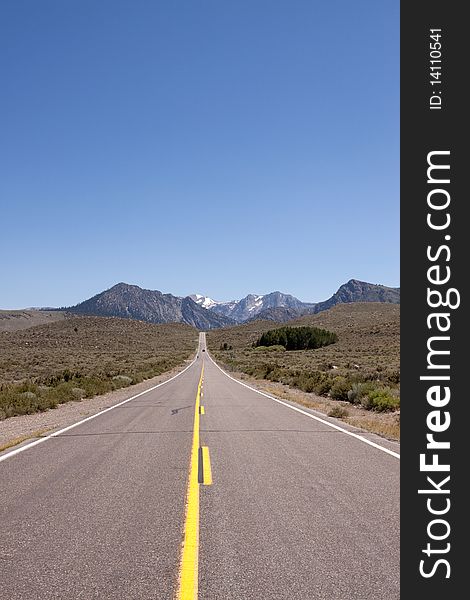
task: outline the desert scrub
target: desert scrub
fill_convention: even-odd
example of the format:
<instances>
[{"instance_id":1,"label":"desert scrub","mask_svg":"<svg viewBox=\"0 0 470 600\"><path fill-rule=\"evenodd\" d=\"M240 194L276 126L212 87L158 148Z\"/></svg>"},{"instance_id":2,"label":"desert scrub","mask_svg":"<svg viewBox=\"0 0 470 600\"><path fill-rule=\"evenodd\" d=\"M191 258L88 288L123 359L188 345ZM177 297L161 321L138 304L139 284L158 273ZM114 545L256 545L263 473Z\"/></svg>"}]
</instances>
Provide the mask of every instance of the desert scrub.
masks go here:
<instances>
[{"instance_id":1,"label":"desert scrub","mask_svg":"<svg viewBox=\"0 0 470 600\"><path fill-rule=\"evenodd\" d=\"M76 387L71 388L71 393L74 399L74 400L79 401L83 399L86 395L86 391L82 388Z\"/></svg>"},{"instance_id":2,"label":"desert scrub","mask_svg":"<svg viewBox=\"0 0 470 600\"><path fill-rule=\"evenodd\" d=\"M342 419L349 416L349 413L347 409L340 405L337 405L332 408L328 411L327 416L338 418Z\"/></svg>"},{"instance_id":3,"label":"desert scrub","mask_svg":"<svg viewBox=\"0 0 470 600\"><path fill-rule=\"evenodd\" d=\"M53 375L47 378L48 386L42 385L35 381L30 381L19 384L4 384L0 386L0 419L18 415L30 414L57 407L58 404L74 401L78 401L125 387L131 385L135 380L140 381L156 376L177 365L178 361L165 360L158 363L154 363L152 368L142 364L142 369L134 368L134 378L126 375L114 375L102 372L92 375L82 375L78 373L71 374L68 370L62 374Z\"/></svg>"},{"instance_id":4,"label":"desert scrub","mask_svg":"<svg viewBox=\"0 0 470 600\"><path fill-rule=\"evenodd\" d=\"M115 375L113 378L113 380L119 382L123 385L131 385L133 382L132 378L125 375Z\"/></svg>"},{"instance_id":5,"label":"desert scrub","mask_svg":"<svg viewBox=\"0 0 470 600\"><path fill-rule=\"evenodd\" d=\"M0 419L47 410L65 402L76 401L131 385L161 374L181 364L194 353L197 342L197 332L192 327L180 324L157 325L124 319L93 317L67 317L61 321L12 332L0 332Z\"/></svg>"},{"instance_id":6,"label":"desert scrub","mask_svg":"<svg viewBox=\"0 0 470 600\"><path fill-rule=\"evenodd\" d=\"M283 377L282 382L292 387L297 388L303 391L311 393L313 392L319 395L327 395L330 390L333 383L333 378L327 373L319 371L303 371L298 370L294 371L288 371L285 377Z\"/></svg>"},{"instance_id":7,"label":"desert scrub","mask_svg":"<svg viewBox=\"0 0 470 600\"><path fill-rule=\"evenodd\" d=\"M350 391L348 391L347 396L348 401L354 404L360 404L362 398L366 395L368 391L372 389L372 384L369 382L356 382L352 384Z\"/></svg>"},{"instance_id":8,"label":"desert scrub","mask_svg":"<svg viewBox=\"0 0 470 600\"><path fill-rule=\"evenodd\" d=\"M361 400L361 405L365 408L379 412L386 412L398 410L400 407L400 400L395 390L394 391L387 387L383 388L379 388L369 391Z\"/></svg>"},{"instance_id":9,"label":"desert scrub","mask_svg":"<svg viewBox=\"0 0 470 600\"><path fill-rule=\"evenodd\" d=\"M332 386L329 393L331 397L335 400L348 400L348 393L351 388L351 383L345 376L339 376L335 378Z\"/></svg>"},{"instance_id":10,"label":"desert scrub","mask_svg":"<svg viewBox=\"0 0 470 600\"><path fill-rule=\"evenodd\" d=\"M380 383L368 381L360 383L353 383L351 389L348 393L348 399L351 403L360 405L364 408L380 412L397 411L400 406L400 402L398 390L380 384Z\"/></svg>"},{"instance_id":11,"label":"desert scrub","mask_svg":"<svg viewBox=\"0 0 470 600\"><path fill-rule=\"evenodd\" d=\"M277 345L267 346L259 345L261 346L255 346L253 349L254 352L285 352L286 348L285 347L281 345Z\"/></svg>"}]
</instances>

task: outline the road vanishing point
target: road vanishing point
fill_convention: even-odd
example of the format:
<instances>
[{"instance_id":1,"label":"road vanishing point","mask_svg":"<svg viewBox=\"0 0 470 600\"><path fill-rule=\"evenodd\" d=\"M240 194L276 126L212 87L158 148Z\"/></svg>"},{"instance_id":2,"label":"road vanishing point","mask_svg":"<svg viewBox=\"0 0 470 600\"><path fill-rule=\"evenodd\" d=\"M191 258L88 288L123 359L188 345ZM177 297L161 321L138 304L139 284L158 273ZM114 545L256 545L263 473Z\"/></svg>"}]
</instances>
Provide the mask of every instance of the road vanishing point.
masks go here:
<instances>
[{"instance_id":1,"label":"road vanishing point","mask_svg":"<svg viewBox=\"0 0 470 600\"><path fill-rule=\"evenodd\" d=\"M3 600L45 599L294 600L391 600L399 599L399 445L353 428L296 405L259 392L223 372L206 351L205 333L200 334L197 358L176 377L78 423L0 455L0 595Z\"/></svg>"}]
</instances>

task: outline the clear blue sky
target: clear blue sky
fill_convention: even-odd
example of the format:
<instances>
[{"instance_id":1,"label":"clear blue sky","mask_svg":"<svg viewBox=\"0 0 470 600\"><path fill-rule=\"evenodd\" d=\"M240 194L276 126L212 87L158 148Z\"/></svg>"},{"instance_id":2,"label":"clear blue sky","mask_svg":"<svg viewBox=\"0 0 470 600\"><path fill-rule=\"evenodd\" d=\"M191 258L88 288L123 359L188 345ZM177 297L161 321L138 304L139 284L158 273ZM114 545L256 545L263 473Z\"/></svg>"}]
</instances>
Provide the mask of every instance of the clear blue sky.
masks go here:
<instances>
[{"instance_id":1,"label":"clear blue sky","mask_svg":"<svg viewBox=\"0 0 470 600\"><path fill-rule=\"evenodd\" d=\"M200 292L222 300L279 290L309 301L323 301L350 277L398 287L399 281L399 0L331 0L3 0L0 4L0 70L1 74L0 193L0 308L71 305L122 281L179 295Z\"/></svg>"}]
</instances>

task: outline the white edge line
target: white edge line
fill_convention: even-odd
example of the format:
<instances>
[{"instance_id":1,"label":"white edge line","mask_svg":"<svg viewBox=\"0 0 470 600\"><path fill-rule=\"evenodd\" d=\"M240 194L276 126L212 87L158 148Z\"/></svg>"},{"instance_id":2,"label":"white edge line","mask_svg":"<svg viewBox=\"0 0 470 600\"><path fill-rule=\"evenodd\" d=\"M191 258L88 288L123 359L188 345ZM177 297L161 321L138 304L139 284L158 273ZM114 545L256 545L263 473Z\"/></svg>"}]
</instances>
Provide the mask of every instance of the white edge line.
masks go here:
<instances>
[{"instance_id":1,"label":"white edge line","mask_svg":"<svg viewBox=\"0 0 470 600\"><path fill-rule=\"evenodd\" d=\"M400 459L400 454L371 441L364 437L327 421L308 412L254 388L246 384L231 376L218 365L206 351L206 353L214 365L225 375L230 379L243 386L255 392L306 416L322 423L345 434L355 438L394 457Z\"/></svg>"},{"instance_id":2,"label":"white edge line","mask_svg":"<svg viewBox=\"0 0 470 600\"><path fill-rule=\"evenodd\" d=\"M0 462L20 453L50 439L58 436L82 424L125 404L143 395L154 390L159 387L168 383L183 374L187 370L196 362L197 358L195 358L187 367L169 379L160 383L129 398L75 423L52 433L48 435L18 448L0 456Z\"/></svg>"}]
</instances>

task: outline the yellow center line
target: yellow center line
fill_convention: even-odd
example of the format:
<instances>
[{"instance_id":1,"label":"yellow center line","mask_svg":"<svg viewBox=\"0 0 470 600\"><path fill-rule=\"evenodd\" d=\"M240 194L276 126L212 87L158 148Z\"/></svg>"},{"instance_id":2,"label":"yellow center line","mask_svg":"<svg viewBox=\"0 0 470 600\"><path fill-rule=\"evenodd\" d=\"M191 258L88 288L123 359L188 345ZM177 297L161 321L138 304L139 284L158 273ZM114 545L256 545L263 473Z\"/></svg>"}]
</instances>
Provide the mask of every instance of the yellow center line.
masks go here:
<instances>
[{"instance_id":1,"label":"yellow center line","mask_svg":"<svg viewBox=\"0 0 470 600\"><path fill-rule=\"evenodd\" d=\"M209 448L206 446L202 446L202 454L203 476L203 485L212 485L212 476L210 459Z\"/></svg>"},{"instance_id":2,"label":"yellow center line","mask_svg":"<svg viewBox=\"0 0 470 600\"><path fill-rule=\"evenodd\" d=\"M180 577L178 594L177 596L178 600L196 600L198 596L198 561L199 539L199 493L198 470L200 405L201 389L204 371L204 363L203 363L197 391L194 416L194 424L189 477L188 484L186 514L180 570Z\"/></svg>"}]
</instances>

